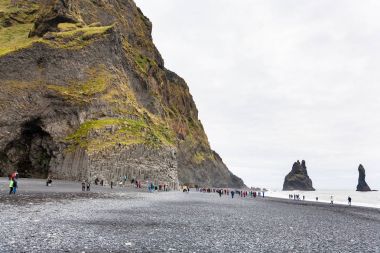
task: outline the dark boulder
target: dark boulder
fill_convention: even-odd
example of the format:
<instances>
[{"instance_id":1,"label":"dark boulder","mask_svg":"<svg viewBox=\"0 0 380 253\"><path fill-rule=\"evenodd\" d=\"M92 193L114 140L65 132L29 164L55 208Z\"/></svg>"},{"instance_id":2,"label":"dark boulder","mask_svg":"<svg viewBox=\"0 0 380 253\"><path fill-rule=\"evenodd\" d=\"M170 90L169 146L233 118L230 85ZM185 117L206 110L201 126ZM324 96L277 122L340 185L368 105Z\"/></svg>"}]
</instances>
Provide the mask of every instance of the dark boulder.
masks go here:
<instances>
[{"instance_id":1,"label":"dark boulder","mask_svg":"<svg viewBox=\"0 0 380 253\"><path fill-rule=\"evenodd\" d=\"M291 171L285 178L285 179L283 186L283 191L290 190L314 191L315 190L312 185L312 181L309 177L307 172L306 165L305 161L303 159L302 164L298 161L294 163Z\"/></svg>"},{"instance_id":2,"label":"dark boulder","mask_svg":"<svg viewBox=\"0 0 380 253\"><path fill-rule=\"evenodd\" d=\"M360 164L358 169L359 173L358 185L357 186L357 191L371 191L370 187L368 185L365 180L365 170L363 166L363 165Z\"/></svg>"}]
</instances>

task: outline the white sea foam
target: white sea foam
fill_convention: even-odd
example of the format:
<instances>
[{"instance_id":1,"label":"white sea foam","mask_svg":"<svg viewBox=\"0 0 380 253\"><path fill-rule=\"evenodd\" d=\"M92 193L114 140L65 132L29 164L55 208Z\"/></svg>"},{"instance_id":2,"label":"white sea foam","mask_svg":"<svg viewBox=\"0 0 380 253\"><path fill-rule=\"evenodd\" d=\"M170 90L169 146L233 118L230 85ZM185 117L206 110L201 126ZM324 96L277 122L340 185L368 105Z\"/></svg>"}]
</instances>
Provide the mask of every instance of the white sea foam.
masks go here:
<instances>
[{"instance_id":1,"label":"white sea foam","mask_svg":"<svg viewBox=\"0 0 380 253\"><path fill-rule=\"evenodd\" d=\"M272 197L285 198L285 199L289 198L289 194L299 194L301 199L305 196L305 201L316 201L317 196L319 202L323 202L330 203L330 196L333 195L334 197L334 203L343 204L347 204L349 195L352 199L352 205L358 206L362 206L380 208L380 191L365 192L361 192L346 190L320 190L309 192L311 191L288 191L272 190L268 192L267 191L266 195Z\"/></svg>"}]
</instances>

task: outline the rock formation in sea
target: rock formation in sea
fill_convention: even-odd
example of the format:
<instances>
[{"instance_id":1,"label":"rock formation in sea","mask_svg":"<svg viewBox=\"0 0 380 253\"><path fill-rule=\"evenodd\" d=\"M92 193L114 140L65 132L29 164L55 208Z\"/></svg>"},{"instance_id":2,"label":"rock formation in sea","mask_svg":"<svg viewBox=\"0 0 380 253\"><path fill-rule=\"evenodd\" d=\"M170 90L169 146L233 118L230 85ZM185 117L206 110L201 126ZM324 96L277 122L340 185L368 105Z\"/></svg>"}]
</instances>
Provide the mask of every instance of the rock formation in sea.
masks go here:
<instances>
[{"instance_id":1,"label":"rock formation in sea","mask_svg":"<svg viewBox=\"0 0 380 253\"><path fill-rule=\"evenodd\" d=\"M315 190L312 185L312 180L309 178L306 167L306 163L303 159L301 164L299 161L298 161L294 163L291 172L286 176L284 181L283 188L284 191L295 190L309 191L313 191Z\"/></svg>"},{"instance_id":2,"label":"rock formation in sea","mask_svg":"<svg viewBox=\"0 0 380 253\"><path fill-rule=\"evenodd\" d=\"M362 164L360 164L358 168L359 176L358 180L357 191L371 191L370 187L368 185L365 180L366 174L365 175L365 170Z\"/></svg>"},{"instance_id":3,"label":"rock formation in sea","mask_svg":"<svg viewBox=\"0 0 380 253\"><path fill-rule=\"evenodd\" d=\"M164 61L152 41L152 25L132 0L1 0L0 5L0 172L3 176L16 168L23 177L45 177L50 173L54 178L75 180L100 178L107 182L116 180L121 176L170 184L174 186L179 183L206 186L227 187L244 187L243 181L231 173L217 153L212 150L198 116L198 111L184 79L164 67Z\"/></svg>"}]
</instances>

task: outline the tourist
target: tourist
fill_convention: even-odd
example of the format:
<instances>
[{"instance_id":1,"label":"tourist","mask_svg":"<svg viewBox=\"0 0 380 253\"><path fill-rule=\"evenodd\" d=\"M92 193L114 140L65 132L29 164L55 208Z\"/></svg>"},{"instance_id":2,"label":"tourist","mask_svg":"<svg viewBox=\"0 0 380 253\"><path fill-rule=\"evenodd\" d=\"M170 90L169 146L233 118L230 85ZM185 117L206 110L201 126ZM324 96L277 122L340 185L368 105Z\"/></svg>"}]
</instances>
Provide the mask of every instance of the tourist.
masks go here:
<instances>
[{"instance_id":1,"label":"tourist","mask_svg":"<svg viewBox=\"0 0 380 253\"><path fill-rule=\"evenodd\" d=\"M303 194L303 200L305 200L305 196Z\"/></svg>"},{"instance_id":2,"label":"tourist","mask_svg":"<svg viewBox=\"0 0 380 253\"><path fill-rule=\"evenodd\" d=\"M330 197L330 204L333 205L334 198L332 194Z\"/></svg>"},{"instance_id":3,"label":"tourist","mask_svg":"<svg viewBox=\"0 0 380 253\"><path fill-rule=\"evenodd\" d=\"M14 181L13 186L13 194L16 194L17 189L18 185L18 184L17 180L13 179L13 183Z\"/></svg>"},{"instance_id":4,"label":"tourist","mask_svg":"<svg viewBox=\"0 0 380 253\"><path fill-rule=\"evenodd\" d=\"M12 194L13 192L14 183L13 178L10 178L9 184L9 188L10 188L9 194Z\"/></svg>"},{"instance_id":5,"label":"tourist","mask_svg":"<svg viewBox=\"0 0 380 253\"><path fill-rule=\"evenodd\" d=\"M152 181L150 184L150 191L153 192L155 191L155 187Z\"/></svg>"},{"instance_id":6,"label":"tourist","mask_svg":"<svg viewBox=\"0 0 380 253\"><path fill-rule=\"evenodd\" d=\"M222 197L222 190L218 190L217 192L218 192L220 197Z\"/></svg>"},{"instance_id":7,"label":"tourist","mask_svg":"<svg viewBox=\"0 0 380 253\"><path fill-rule=\"evenodd\" d=\"M48 176L46 183L47 188L52 182L52 180L50 176Z\"/></svg>"},{"instance_id":8,"label":"tourist","mask_svg":"<svg viewBox=\"0 0 380 253\"><path fill-rule=\"evenodd\" d=\"M111 181L110 184L111 189L113 189L113 181Z\"/></svg>"},{"instance_id":9,"label":"tourist","mask_svg":"<svg viewBox=\"0 0 380 253\"><path fill-rule=\"evenodd\" d=\"M94 182L96 186L97 184L98 186L99 181L98 177L97 177Z\"/></svg>"},{"instance_id":10,"label":"tourist","mask_svg":"<svg viewBox=\"0 0 380 253\"><path fill-rule=\"evenodd\" d=\"M351 202L352 200L350 196L348 198L348 202L349 206L351 206Z\"/></svg>"},{"instance_id":11,"label":"tourist","mask_svg":"<svg viewBox=\"0 0 380 253\"><path fill-rule=\"evenodd\" d=\"M88 180L87 185L87 189L85 190L90 191L90 182Z\"/></svg>"},{"instance_id":12,"label":"tourist","mask_svg":"<svg viewBox=\"0 0 380 253\"><path fill-rule=\"evenodd\" d=\"M235 192L233 191L231 191L231 197L234 198L234 196Z\"/></svg>"},{"instance_id":13,"label":"tourist","mask_svg":"<svg viewBox=\"0 0 380 253\"><path fill-rule=\"evenodd\" d=\"M100 183L101 186L104 186L104 180L101 180Z\"/></svg>"},{"instance_id":14,"label":"tourist","mask_svg":"<svg viewBox=\"0 0 380 253\"><path fill-rule=\"evenodd\" d=\"M82 191L85 191L86 185L85 181L83 179L81 186L82 184Z\"/></svg>"},{"instance_id":15,"label":"tourist","mask_svg":"<svg viewBox=\"0 0 380 253\"><path fill-rule=\"evenodd\" d=\"M319 198L317 197L316 197L316 198L317 203Z\"/></svg>"}]
</instances>

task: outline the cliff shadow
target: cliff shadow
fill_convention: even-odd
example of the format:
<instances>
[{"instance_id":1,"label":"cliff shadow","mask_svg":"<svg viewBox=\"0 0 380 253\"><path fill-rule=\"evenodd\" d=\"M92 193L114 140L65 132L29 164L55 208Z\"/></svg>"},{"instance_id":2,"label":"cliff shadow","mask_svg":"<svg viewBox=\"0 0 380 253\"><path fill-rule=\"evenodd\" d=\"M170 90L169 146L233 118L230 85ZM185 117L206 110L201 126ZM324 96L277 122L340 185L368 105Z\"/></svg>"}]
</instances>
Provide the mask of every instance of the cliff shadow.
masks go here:
<instances>
[{"instance_id":1,"label":"cliff shadow","mask_svg":"<svg viewBox=\"0 0 380 253\"><path fill-rule=\"evenodd\" d=\"M50 162L53 156L53 150L55 149L55 145L53 139L48 132L42 129L42 122L40 118L36 118L25 122L21 126L21 130L19 135L12 141L7 144L5 148L0 154L0 164L3 164L8 173L14 170L18 170L20 177L25 177L46 178L49 172Z\"/></svg>"}]
</instances>

